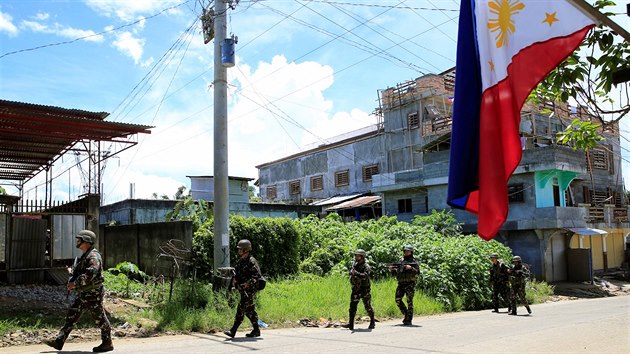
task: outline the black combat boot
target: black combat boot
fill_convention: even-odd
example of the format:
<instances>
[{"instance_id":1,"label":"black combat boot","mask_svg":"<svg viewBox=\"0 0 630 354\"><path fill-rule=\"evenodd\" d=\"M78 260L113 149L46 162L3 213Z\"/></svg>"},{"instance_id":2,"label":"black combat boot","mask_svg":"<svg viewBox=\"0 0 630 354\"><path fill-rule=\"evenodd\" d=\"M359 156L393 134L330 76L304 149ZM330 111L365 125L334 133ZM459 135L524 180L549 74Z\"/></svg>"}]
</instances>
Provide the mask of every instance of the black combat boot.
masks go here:
<instances>
[{"instance_id":1,"label":"black combat boot","mask_svg":"<svg viewBox=\"0 0 630 354\"><path fill-rule=\"evenodd\" d=\"M371 317L370 315L370 323L368 327L368 329L374 329L375 327L375 319L373 314Z\"/></svg>"},{"instance_id":2,"label":"black combat boot","mask_svg":"<svg viewBox=\"0 0 630 354\"><path fill-rule=\"evenodd\" d=\"M529 315L530 314L532 313L532 312L530 307L528 306L530 305L525 305L526 309Z\"/></svg>"},{"instance_id":3,"label":"black combat boot","mask_svg":"<svg viewBox=\"0 0 630 354\"><path fill-rule=\"evenodd\" d=\"M57 337L55 339L45 340L44 343L49 346L52 347L57 350L61 351L64 345L64 341L63 338Z\"/></svg>"},{"instance_id":4,"label":"black combat boot","mask_svg":"<svg viewBox=\"0 0 630 354\"><path fill-rule=\"evenodd\" d=\"M238 328L240 324L235 322L230 330L227 330L223 332L226 335L231 338L234 338L236 334Z\"/></svg>"},{"instance_id":5,"label":"black combat boot","mask_svg":"<svg viewBox=\"0 0 630 354\"><path fill-rule=\"evenodd\" d=\"M407 313L403 321L403 325L412 325L412 315L408 313Z\"/></svg>"},{"instance_id":6,"label":"black combat boot","mask_svg":"<svg viewBox=\"0 0 630 354\"><path fill-rule=\"evenodd\" d=\"M261 334L259 326L257 322L253 323L253 330L249 333L246 334L246 337L259 337Z\"/></svg>"},{"instance_id":7,"label":"black combat boot","mask_svg":"<svg viewBox=\"0 0 630 354\"><path fill-rule=\"evenodd\" d=\"M109 339L101 341L103 342L98 346L93 348L93 352L106 352L111 351L114 349L113 344L111 338Z\"/></svg>"},{"instance_id":8,"label":"black combat boot","mask_svg":"<svg viewBox=\"0 0 630 354\"><path fill-rule=\"evenodd\" d=\"M356 313L350 312L349 315L349 322L345 325L341 326L343 327L352 330L354 330L354 322Z\"/></svg>"},{"instance_id":9,"label":"black combat boot","mask_svg":"<svg viewBox=\"0 0 630 354\"><path fill-rule=\"evenodd\" d=\"M512 312L507 313L510 315L517 315L517 311L516 307L513 307L511 311Z\"/></svg>"}]
</instances>

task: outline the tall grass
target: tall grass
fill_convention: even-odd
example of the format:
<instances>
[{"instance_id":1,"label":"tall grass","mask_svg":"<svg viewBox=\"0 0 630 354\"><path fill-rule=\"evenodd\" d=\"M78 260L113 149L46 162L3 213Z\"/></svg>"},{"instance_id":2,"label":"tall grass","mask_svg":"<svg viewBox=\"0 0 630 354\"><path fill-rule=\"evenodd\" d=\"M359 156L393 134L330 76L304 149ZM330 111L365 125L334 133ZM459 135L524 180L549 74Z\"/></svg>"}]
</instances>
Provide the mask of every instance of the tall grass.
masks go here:
<instances>
[{"instance_id":1,"label":"tall grass","mask_svg":"<svg viewBox=\"0 0 630 354\"><path fill-rule=\"evenodd\" d=\"M347 320L351 290L348 278L335 276L325 277L310 276L306 278L299 278L272 283L261 293L258 303L260 316L266 323L281 326L288 322L306 318L316 320L321 318L335 320ZM372 283L372 303L377 319L400 317L401 313L395 303L396 280L389 279ZM414 300L414 313L419 314L431 314L444 312L442 305L420 293L416 293ZM357 316L367 315L362 303L358 307Z\"/></svg>"},{"instance_id":2,"label":"tall grass","mask_svg":"<svg viewBox=\"0 0 630 354\"><path fill-rule=\"evenodd\" d=\"M256 302L259 318L273 327L283 327L292 326L301 319L307 319L317 321L322 318L327 320L344 321L348 319L350 292L350 285L347 278L339 277L318 277L309 275L275 282L269 282L266 289L257 294ZM173 330L206 332L230 327L233 321L238 300L238 293L228 297L225 292L213 292L197 288L197 295L191 296L191 288L189 284L179 282L176 287L173 301L149 312L148 316L158 322L158 330ZM390 279L372 283L372 303L378 320L402 317L394 299L396 280ZM419 315L424 314L432 314L444 312L443 306L436 301L418 292L414 298L414 312ZM362 316L368 315L361 303L357 315ZM249 322L246 318L242 328L250 328ZM203 306L190 306L196 303Z\"/></svg>"}]
</instances>

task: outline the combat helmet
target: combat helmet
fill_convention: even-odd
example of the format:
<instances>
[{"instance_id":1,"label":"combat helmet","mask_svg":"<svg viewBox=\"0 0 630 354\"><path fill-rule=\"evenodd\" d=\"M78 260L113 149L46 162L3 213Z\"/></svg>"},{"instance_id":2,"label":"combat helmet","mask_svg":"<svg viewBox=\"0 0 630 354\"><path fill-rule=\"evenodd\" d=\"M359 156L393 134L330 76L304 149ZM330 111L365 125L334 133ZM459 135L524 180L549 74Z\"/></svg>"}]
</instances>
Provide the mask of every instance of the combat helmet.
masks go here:
<instances>
[{"instance_id":1,"label":"combat helmet","mask_svg":"<svg viewBox=\"0 0 630 354\"><path fill-rule=\"evenodd\" d=\"M522 262L521 257L519 256L515 256L512 258L512 262Z\"/></svg>"},{"instance_id":2,"label":"combat helmet","mask_svg":"<svg viewBox=\"0 0 630 354\"><path fill-rule=\"evenodd\" d=\"M77 233L76 238L80 239L85 242L87 242L93 244L95 243L96 237L95 233L89 230L82 230Z\"/></svg>"},{"instance_id":3,"label":"combat helmet","mask_svg":"<svg viewBox=\"0 0 630 354\"><path fill-rule=\"evenodd\" d=\"M252 245L250 241L246 239L243 239L238 242L237 247L238 249L242 249L245 251L251 251L252 247Z\"/></svg>"},{"instance_id":4,"label":"combat helmet","mask_svg":"<svg viewBox=\"0 0 630 354\"><path fill-rule=\"evenodd\" d=\"M366 254L366 251L362 249L358 249L354 251L354 255L360 255L365 258Z\"/></svg>"},{"instance_id":5,"label":"combat helmet","mask_svg":"<svg viewBox=\"0 0 630 354\"><path fill-rule=\"evenodd\" d=\"M409 251L413 252L414 251L412 246L410 245L407 245L403 246L403 251Z\"/></svg>"}]
</instances>

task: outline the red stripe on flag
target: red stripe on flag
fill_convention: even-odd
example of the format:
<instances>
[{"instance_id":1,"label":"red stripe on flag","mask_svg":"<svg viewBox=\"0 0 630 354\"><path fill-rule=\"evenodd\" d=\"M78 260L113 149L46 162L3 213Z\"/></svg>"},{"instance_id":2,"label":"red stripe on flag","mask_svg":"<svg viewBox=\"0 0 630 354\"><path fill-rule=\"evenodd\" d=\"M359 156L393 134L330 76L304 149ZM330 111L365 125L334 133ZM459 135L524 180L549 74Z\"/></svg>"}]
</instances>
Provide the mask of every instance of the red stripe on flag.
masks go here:
<instances>
[{"instance_id":1,"label":"red stripe on flag","mask_svg":"<svg viewBox=\"0 0 630 354\"><path fill-rule=\"evenodd\" d=\"M478 214L478 234L484 239L488 240L493 238L507 218L508 208L507 183L510 177L520 162L522 150L519 135L520 111L529 94L540 81L578 47L592 26L589 26L569 36L556 38L527 47L520 51L513 59L507 70L508 76L496 85L483 92L480 113L479 190L471 193L466 206L467 210Z\"/></svg>"}]
</instances>

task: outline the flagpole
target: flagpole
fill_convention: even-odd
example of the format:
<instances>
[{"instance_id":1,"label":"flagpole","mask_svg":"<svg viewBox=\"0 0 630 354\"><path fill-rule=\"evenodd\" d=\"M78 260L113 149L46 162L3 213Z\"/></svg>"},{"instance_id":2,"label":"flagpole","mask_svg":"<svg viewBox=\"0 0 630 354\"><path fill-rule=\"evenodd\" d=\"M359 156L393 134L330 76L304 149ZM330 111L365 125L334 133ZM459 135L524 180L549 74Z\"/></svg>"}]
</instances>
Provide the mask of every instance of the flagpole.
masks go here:
<instances>
[{"instance_id":1,"label":"flagpole","mask_svg":"<svg viewBox=\"0 0 630 354\"><path fill-rule=\"evenodd\" d=\"M568 2L572 4L579 9L589 17L594 20L609 27L619 35L624 38L626 42L630 42L630 33L623 28L618 24L602 13L596 9L591 5L584 0L568 0Z\"/></svg>"}]
</instances>

